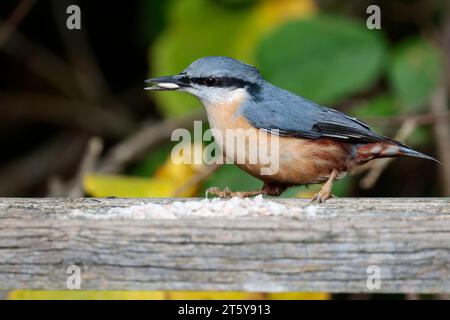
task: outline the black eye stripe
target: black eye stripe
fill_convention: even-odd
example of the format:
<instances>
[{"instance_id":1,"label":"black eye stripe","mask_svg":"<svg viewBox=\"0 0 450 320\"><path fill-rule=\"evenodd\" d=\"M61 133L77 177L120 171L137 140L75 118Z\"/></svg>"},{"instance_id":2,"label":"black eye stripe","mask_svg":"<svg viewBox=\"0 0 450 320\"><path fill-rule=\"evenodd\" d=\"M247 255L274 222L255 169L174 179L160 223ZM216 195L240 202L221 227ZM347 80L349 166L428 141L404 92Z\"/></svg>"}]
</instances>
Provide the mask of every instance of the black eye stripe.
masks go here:
<instances>
[{"instance_id":1,"label":"black eye stripe","mask_svg":"<svg viewBox=\"0 0 450 320\"><path fill-rule=\"evenodd\" d=\"M241 88L254 85L254 83L240 79L236 78L228 77L192 77L194 78L183 77L182 82L186 83L188 82L200 85L212 86L217 87L237 87Z\"/></svg>"},{"instance_id":2,"label":"black eye stripe","mask_svg":"<svg viewBox=\"0 0 450 320\"><path fill-rule=\"evenodd\" d=\"M182 73L180 79L179 77L178 82L186 86L189 86L189 84L195 84L203 86L229 88L247 88L247 90L254 99L259 99L259 94L261 89L259 84L254 82L246 81L241 79L230 77L216 77L213 85L212 81L210 84L211 85L205 84L205 81L212 77L189 77L186 73Z\"/></svg>"},{"instance_id":3,"label":"black eye stripe","mask_svg":"<svg viewBox=\"0 0 450 320\"><path fill-rule=\"evenodd\" d=\"M185 73L183 73L179 75L183 76L181 77L176 81L183 83L184 84L189 84L191 82L189 78L187 77Z\"/></svg>"}]
</instances>

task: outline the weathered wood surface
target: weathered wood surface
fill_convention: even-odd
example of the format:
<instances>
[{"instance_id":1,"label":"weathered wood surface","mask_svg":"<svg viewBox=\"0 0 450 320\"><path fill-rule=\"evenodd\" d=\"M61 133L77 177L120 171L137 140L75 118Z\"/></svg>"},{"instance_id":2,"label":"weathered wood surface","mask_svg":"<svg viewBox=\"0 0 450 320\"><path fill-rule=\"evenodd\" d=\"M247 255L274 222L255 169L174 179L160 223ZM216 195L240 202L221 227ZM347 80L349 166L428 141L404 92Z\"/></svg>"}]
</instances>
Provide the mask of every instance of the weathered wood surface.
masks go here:
<instances>
[{"instance_id":1,"label":"weathered wood surface","mask_svg":"<svg viewBox=\"0 0 450 320\"><path fill-rule=\"evenodd\" d=\"M216 217L164 219L97 219L67 215L74 209L103 215L112 207L124 207L143 202L165 203L172 200L150 199L129 200L121 199L0 199L0 290L19 288L36 289L66 289L66 269L70 264L81 267L81 288L87 290L220 290L265 291L388 292L431 293L450 292L450 198L402 199L333 199L320 206L317 215L241 217ZM367 286L367 267L377 265L381 272L381 290L370 290ZM309 201L297 200L273 200L291 208L308 207Z\"/></svg>"}]
</instances>

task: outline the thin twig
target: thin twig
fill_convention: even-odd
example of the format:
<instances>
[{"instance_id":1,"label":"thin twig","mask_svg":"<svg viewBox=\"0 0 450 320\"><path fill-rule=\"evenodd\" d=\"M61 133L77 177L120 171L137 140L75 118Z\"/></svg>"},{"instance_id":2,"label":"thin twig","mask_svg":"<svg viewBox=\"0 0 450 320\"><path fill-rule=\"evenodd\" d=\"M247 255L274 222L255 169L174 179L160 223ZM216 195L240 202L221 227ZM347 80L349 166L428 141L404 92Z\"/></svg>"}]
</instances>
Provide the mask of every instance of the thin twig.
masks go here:
<instances>
[{"instance_id":1,"label":"thin twig","mask_svg":"<svg viewBox=\"0 0 450 320\"><path fill-rule=\"evenodd\" d=\"M440 50L443 63L443 70L440 82L432 95L430 102L430 110L432 114L437 115L444 113L449 113L448 104L448 96L450 81L448 74L450 70L450 7L447 5L444 9L446 19L442 26L443 28L435 30L431 36L431 41L435 43L436 47ZM433 127L437 149L438 149L438 157L441 162L441 176L443 187L443 195L450 196L450 122L435 122Z\"/></svg>"},{"instance_id":2,"label":"thin twig","mask_svg":"<svg viewBox=\"0 0 450 320\"><path fill-rule=\"evenodd\" d=\"M78 129L93 135L100 135L110 138L122 138L130 134L137 124L125 114L114 109L108 110L97 104L92 102L87 102L82 100L43 94L37 94L26 92L7 92L5 93L0 93L0 124L2 125L16 122L34 122L47 123L58 126Z\"/></svg>"},{"instance_id":3,"label":"thin twig","mask_svg":"<svg viewBox=\"0 0 450 320\"><path fill-rule=\"evenodd\" d=\"M430 113L410 115L390 116L379 116L381 117L376 116L362 117L360 119L366 122L370 123L374 123L380 126L395 126L403 124L406 121L411 120L415 121L419 125L424 125L450 121L450 112L444 112L438 114L434 113Z\"/></svg>"},{"instance_id":4,"label":"thin twig","mask_svg":"<svg viewBox=\"0 0 450 320\"><path fill-rule=\"evenodd\" d=\"M444 192L444 195L450 196L450 126L448 122L439 122L434 124L433 128L436 139L436 143L438 150L438 157L442 165L441 168L441 174ZM440 114L447 111L448 105L447 94L447 86L445 82L446 81L442 81L432 96L430 105L431 107L431 111L436 114Z\"/></svg>"},{"instance_id":5,"label":"thin twig","mask_svg":"<svg viewBox=\"0 0 450 320\"><path fill-rule=\"evenodd\" d=\"M68 184L68 188L66 196L71 197L80 197L84 195L83 188L83 180L85 175L94 172L98 159L104 147L102 139L98 137L92 137L89 141L84 155L80 165L77 173L73 181Z\"/></svg>"},{"instance_id":6,"label":"thin twig","mask_svg":"<svg viewBox=\"0 0 450 320\"><path fill-rule=\"evenodd\" d=\"M84 196L83 187L83 180L85 175L93 172L99 157L103 149L103 141L97 137L93 137L88 142L83 158L81 159L80 164L74 178L68 182L64 182L60 176L52 176L48 181L48 186L47 197L70 197L75 198Z\"/></svg>"}]
</instances>

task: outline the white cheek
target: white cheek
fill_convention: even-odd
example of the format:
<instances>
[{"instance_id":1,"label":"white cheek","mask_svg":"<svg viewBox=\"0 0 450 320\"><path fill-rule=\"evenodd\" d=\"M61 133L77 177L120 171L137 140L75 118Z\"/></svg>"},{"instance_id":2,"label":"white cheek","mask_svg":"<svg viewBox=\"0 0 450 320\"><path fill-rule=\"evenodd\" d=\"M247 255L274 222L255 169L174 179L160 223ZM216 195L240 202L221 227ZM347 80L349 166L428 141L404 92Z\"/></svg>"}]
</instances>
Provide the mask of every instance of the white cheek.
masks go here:
<instances>
[{"instance_id":1,"label":"white cheek","mask_svg":"<svg viewBox=\"0 0 450 320\"><path fill-rule=\"evenodd\" d=\"M219 105L227 105L231 103L236 99L240 98L246 94L245 90L240 88L241 89L237 89L231 90L233 89L219 88L209 88L202 91L199 97L207 109L208 108L212 108Z\"/></svg>"},{"instance_id":2,"label":"white cheek","mask_svg":"<svg viewBox=\"0 0 450 320\"><path fill-rule=\"evenodd\" d=\"M181 91L184 91L189 93L195 96L199 97L199 90L195 87L185 87L187 88L182 87Z\"/></svg>"}]
</instances>

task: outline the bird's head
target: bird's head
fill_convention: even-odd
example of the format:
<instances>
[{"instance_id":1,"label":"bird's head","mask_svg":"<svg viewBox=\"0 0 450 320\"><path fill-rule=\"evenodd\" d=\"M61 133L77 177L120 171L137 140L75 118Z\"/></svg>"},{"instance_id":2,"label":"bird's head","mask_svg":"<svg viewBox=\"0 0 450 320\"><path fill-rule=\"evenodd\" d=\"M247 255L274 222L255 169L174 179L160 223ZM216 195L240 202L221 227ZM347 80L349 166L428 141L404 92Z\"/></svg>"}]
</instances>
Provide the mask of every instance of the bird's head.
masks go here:
<instances>
[{"instance_id":1,"label":"bird's head","mask_svg":"<svg viewBox=\"0 0 450 320\"><path fill-rule=\"evenodd\" d=\"M255 67L227 57L212 56L202 58L195 61L182 72L177 75L149 79L145 82L150 85L144 89L149 90L172 90L188 92L197 97L205 103L213 103L223 100L228 99L239 91L245 90L246 93L252 95L257 93L262 82L262 79L259 72Z\"/></svg>"}]
</instances>

